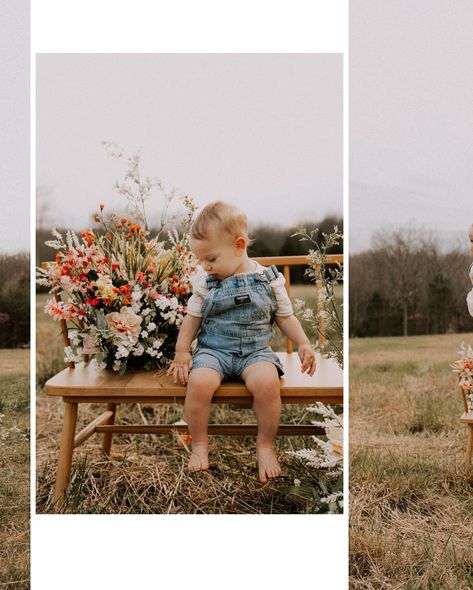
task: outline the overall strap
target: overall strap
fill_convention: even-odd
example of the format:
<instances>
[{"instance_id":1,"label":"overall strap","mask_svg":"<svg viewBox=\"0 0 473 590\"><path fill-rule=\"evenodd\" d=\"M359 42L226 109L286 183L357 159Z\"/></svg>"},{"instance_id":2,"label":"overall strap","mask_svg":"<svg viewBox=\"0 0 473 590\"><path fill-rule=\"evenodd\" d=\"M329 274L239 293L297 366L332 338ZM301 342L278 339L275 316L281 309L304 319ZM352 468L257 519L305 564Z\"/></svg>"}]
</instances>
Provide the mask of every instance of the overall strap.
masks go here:
<instances>
[{"instance_id":1,"label":"overall strap","mask_svg":"<svg viewBox=\"0 0 473 590\"><path fill-rule=\"evenodd\" d=\"M262 272L260 273L255 276L255 280L261 281L268 282L268 283L278 278L279 274L279 273L276 266L275 265L271 265Z\"/></svg>"},{"instance_id":2,"label":"overall strap","mask_svg":"<svg viewBox=\"0 0 473 590\"><path fill-rule=\"evenodd\" d=\"M208 276L206 280L207 288L210 290L217 287L220 287L221 282L219 279L213 278L210 276Z\"/></svg>"}]
</instances>

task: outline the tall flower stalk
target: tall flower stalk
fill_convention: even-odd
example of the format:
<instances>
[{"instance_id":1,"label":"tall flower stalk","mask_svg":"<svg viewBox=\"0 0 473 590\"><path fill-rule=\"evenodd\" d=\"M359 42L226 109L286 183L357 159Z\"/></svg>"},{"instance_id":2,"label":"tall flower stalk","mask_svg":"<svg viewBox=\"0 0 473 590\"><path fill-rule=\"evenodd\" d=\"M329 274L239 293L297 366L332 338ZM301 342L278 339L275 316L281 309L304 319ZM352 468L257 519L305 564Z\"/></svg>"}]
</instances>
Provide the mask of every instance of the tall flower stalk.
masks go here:
<instances>
[{"instance_id":1,"label":"tall flower stalk","mask_svg":"<svg viewBox=\"0 0 473 590\"><path fill-rule=\"evenodd\" d=\"M292 237L300 237L299 241L308 241L315 246L308 251L309 266L304 273L315 283L317 290L316 310L308 307L305 301L296 298L295 305L296 313L305 321L312 325L318 335L316 345L324 356L335 359L341 368L343 368L343 317L336 300L334 290L336 286L342 284L343 278L343 269L341 265L337 264L332 267L328 267L328 256L327 251L332 247L340 243L342 236L336 225L330 234L322 233L322 240L315 239L319 230L315 229L309 233L304 226L300 224Z\"/></svg>"}]
</instances>

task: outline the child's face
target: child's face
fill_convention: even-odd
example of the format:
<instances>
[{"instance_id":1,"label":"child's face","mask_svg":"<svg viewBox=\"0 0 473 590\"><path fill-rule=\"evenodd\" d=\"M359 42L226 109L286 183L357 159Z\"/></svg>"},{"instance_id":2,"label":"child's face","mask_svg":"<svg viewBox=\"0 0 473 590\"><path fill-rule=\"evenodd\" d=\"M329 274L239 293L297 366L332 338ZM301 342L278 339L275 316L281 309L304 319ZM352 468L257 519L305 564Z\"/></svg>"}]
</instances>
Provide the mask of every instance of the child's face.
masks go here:
<instances>
[{"instance_id":1,"label":"child's face","mask_svg":"<svg viewBox=\"0 0 473 590\"><path fill-rule=\"evenodd\" d=\"M242 238L234 239L227 235L221 234L216 230L209 231L209 238L204 240L190 239L190 249L199 260L204 270L214 278L222 280L237 273L241 266L243 260L242 256L246 249L246 241Z\"/></svg>"}]
</instances>

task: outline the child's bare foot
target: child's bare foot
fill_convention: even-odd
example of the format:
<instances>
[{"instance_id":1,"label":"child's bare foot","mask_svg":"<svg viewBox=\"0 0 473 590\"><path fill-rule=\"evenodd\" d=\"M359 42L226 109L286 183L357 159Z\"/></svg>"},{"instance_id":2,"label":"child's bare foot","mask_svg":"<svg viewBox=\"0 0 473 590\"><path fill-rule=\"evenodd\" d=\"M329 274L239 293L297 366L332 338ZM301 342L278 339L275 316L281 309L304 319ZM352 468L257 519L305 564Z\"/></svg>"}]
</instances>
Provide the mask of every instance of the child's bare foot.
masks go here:
<instances>
[{"instance_id":1,"label":"child's bare foot","mask_svg":"<svg viewBox=\"0 0 473 590\"><path fill-rule=\"evenodd\" d=\"M257 446L257 455L259 478L262 483L266 483L270 479L278 477L282 471L275 452L272 447L264 446Z\"/></svg>"},{"instance_id":2,"label":"child's bare foot","mask_svg":"<svg viewBox=\"0 0 473 590\"><path fill-rule=\"evenodd\" d=\"M194 472L203 471L208 470L209 466L208 457L208 445L205 443L196 443L192 442L192 452L188 463L188 467L189 471Z\"/></svg>"}]
</instances>

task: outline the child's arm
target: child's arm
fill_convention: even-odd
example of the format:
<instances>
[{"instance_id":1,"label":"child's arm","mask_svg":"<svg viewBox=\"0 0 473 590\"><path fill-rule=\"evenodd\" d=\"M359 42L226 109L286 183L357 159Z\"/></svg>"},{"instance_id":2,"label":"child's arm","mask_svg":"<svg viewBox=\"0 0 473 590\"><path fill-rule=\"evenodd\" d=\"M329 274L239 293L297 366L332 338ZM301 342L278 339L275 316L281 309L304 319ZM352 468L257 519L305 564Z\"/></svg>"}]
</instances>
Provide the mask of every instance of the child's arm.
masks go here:
<instances>
[{"instance_id":1,"label":"child's arm","mask_svg":"<svg viewBox=\"0 0 473 590\"><path fill-rule=\"evenodd\" d=\"M286 316L276 316L275 319L277 325L285 335L288 338L297 346L299 357L302 364L301 369L302 373L306 372L311 376L314 374L316 367L315 355L310 345L310 343L298 319L293 315Z\"/></svg>"},{"instance_id":2,"label":"child's arm","mask_svg":"<svg viewBox=\"0 0 473 590\"><path fill-rule=\"evenodd\" d=\"M176 344L175 352L175 356L168 371L167 375L173 374L175 384L178 379L183 383L187 383L190 370L192 366L192 356L190 353L190 347L201 325L202 318L190 315L186 315L180 328Z\"/></svg>"}]
</instances>

